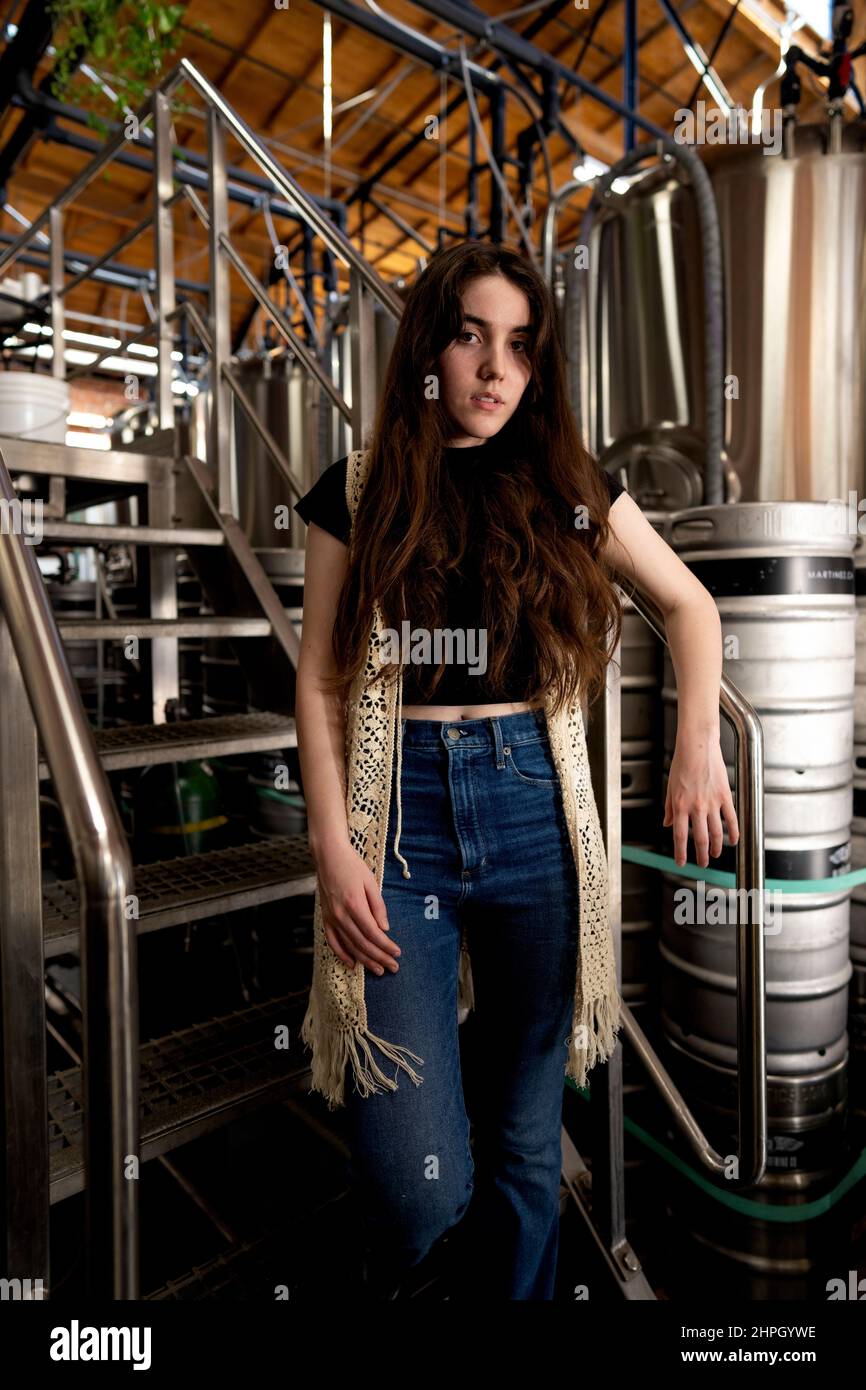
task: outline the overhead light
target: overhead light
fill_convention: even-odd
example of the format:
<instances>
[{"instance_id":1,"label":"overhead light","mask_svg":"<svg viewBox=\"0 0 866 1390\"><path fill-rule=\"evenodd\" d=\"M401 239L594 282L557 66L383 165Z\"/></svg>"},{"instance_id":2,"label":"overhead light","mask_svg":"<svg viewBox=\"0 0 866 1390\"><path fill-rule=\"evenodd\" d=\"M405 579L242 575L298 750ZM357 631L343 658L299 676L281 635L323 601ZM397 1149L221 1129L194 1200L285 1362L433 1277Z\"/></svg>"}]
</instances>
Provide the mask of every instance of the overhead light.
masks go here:
<instances>
[{"instance_id":1,"label":"overhead light","mask_svg":"<svg viewBox=\"0 0 866 1390\"><path fill-rule=\"evenodd\" d=\"M580 183L589 184L610 170L610 166L590 155L586 155L581 163L575 166L572 171L572 177ZM630 180L626 177L617 177L611 185L611 190L618 194L624 193L630 187Z\"/></svg>"},{"instance_id":2,"label":"overhead light","mask_svg":"<svg viewBox=\"0 0 866 1390\"><path fill-rule=\"evenodd\" d=\"M63 329L62 336L64 341L75 342L89 346L115 349L121 346L121 340L111 337L73 330ZM33 322L29 322L24 325L24 331L41 334L46 337L53 337L53 327L49 324L40 324Z\"/></svg>"},{"instance_id":3,"label":"overhead light","mask_svg":"<svg viewBox=\"0 0 866 1390\"><path fill-rule=\"evenodd\" d=\"M122 339L63 328L62 334L64 341L74 342L96 347L115 350L123 346ZM144 344L130 344L128 352L150 358L157 358L159 349L155 346ZM48 337L54 336L52 325L32 322L24 325L24 330ZM173 361L182 361L184 355L178 350L172 350L170 355ZM91 357L88 361L96 360Z\"/></svg>"},{"instance_id":4,"label":"overhead light","mask_svg":"<svg viewBox=\"0 0 866 1390\"><path fill-rule=\"evenodd\" d=\"M93 413L81 411L71 411L67 417L67 425L93 429L104 429L111 425L113 418Z\"/></svg>"},{"instance_id":5,"label":"overhead light","mask_svg":"<svg viewBox=\"0 0 866 1390\"><path fill-rule=\"evenodd\" d=\"M156 376L158 372L158 365L150 361L141 361L133 358L117 356L112 356L105 359L100 365L101 370L128 372L139 375Z\"/></svg>"},{"instance_id":6,"label":"overhead light","mask_svg":"<svg viewBox=\"0 0 866 1390\"><path fill-rule=\"evenodd\" d=\"M64 329L62 332L63 340L85 344L91 346L115 349L121 346L121 340L116 338L103 336L75 330Z\"/></svg>"},{"instance_id":7,"label":"overhead light","mask_svg":"<svg viewBox=\"0 0 866 1390\"><path fill-rule=\"evenodd\" d=\"M81 447L96 450L109 450L111 446L111 438L106 434L89 433L75 430L67 430L65 434L65 444L69 446Z\"/></svg>"},{"instance_id":8,"label":"overhead light","mask_svg":"<svg viewBox=\"0 0 866 1390\"><path fill-rule=\"evenodd\" d=\"M88 366L99 360L99 354L95 352L89 352L82 349L70 348L64 350L64 361L75 365ZM49 352L53 358L53 347Z\"/></svg>"}]
</instances>

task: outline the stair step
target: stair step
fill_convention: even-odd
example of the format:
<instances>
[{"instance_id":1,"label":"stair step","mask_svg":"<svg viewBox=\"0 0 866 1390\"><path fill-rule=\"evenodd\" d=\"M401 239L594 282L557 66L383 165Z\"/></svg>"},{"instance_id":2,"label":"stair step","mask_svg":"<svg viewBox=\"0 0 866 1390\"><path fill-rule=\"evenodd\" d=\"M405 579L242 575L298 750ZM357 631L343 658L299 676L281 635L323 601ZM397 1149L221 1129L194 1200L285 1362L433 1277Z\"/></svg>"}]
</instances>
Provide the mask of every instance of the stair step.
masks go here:
<instances>
[{"instance_id":1,"label":"stair step","mask_svg":"<svg viewBox=\"0 0 866 1390\"><path fill-rule=\"evenodd\" d=\"M217 528L205 528L189 527L166 528L132 525L97 524L50 520L46 519L42 522L41 530L44 539L85 545L100 542L175 546L181 549L194 546L223 546L225 541L224 533Z\"/></svg>"},{"instance_id":2,"label":"stair step","mask_svg":"<svg viewBox=\"0 0 866 1390\"><path fill-rule=\"evenodd\" d=\"M140 1155L143 1163L213 1130L266 1103L307 1092L310 1075L309 1056L299 1036L308 997L306 989L199 1023L140 1045ZM84 1189L82 1074L78 1066L48 1076L50 1167L50 1199L52 1204ZM286 1027L289 1045L284 1049L275 1046L276 1028Z\"/></svg>"},{"instance_id":3,"label":"stair step","mask_svg":"<svg viewBox=\"0 0 866 1390\"><path fill-rule=\"evenodd\" d=\"M347 1188L292 1219L284 1219L281 1212L266 1235L254 1240L235 1239L227 1249L168 1279L163 1285L143 1295L146 1301L190 1302L194 1301L273 1302L278 1288L286 1287L289 1303L297 1299L307 1304L335 1293L339 1298L370 1299L371 1291L364 1285L362 1267L363 1251L353 1214L351 1188ZM461 1252L451 1232L438 1239L422 1261L405 1274L387 1298L454 1301L455 1276L461 1264Z\"/></svg>"},{"instance_id":4,"label":"stair step","mask_svg":"<svg viewBox=\"0 0 866 1390\"><path fill-rule=\"evenodd\" d=\"M132 635L145 640L161 637L257 637L271 635L271 622L265 617L202 616L194 618L143 618L130 615L127 619L58 619L58 627L63 640L84 640L96 638L122 640Z\"/></svg>"},{"instance_id":5,"label":"stair step","mask_svg":"<svg viewBox=\"0 0 866 1390\"><path fill-rule=\"evenodd\" d=\"M98 450L63 443L24 439L0 434L0 450L10 473L25 472L57 477L80 478L138 483L151 481L160 470L167 471L174 467L174 460L169 452L159 453L147 448Z\"/></svg>"},{"instance_id":6,"label":"stair step","mask_svg":"<svg viewBox=\"0 0 866 1390\"><path fill-rule=\"evenodd\" d=\"M92 731L98 753L106 772L200 758L243 754L298 746L295 720L291 716L266 712L255 712L141 726L135 725ZM39 776L44 780L51 775L44 757L40 757Z\"/></svg>"},{"instance_id":7,"label":"stair step","mask_svg":"<svg viewBox=\"0 0 866 1390\"><path fill-rule=\"evenodd\" d=\"M257 842L134 866L134 890L139 902L138 934L144 933L184 923L249 908L293 896L315 893L316 875L306 835L267 838ZM79 949L79 897L77 879L67 879L42 884L44 946L46 959Z\"/></svg>"},{"instance_id":8,"label":"stair step","mask_svg":"<svg viewBox=\"0 0 866 1390\"><path fill-rule=\"evenodd\" d=\"M294 1210L274 1212L266 1234L255 1239L236 1237L224 1250L167 1279L165 1283L143 1295L146 1301L274 1301L277 1287L286 1286L290 1302L297 1297L310 1302L322 1293L363 1298L361 1247L353 1218L351 1189L343 1185L320 1200L293 1203Z\"/></svg>"}]
</instances>

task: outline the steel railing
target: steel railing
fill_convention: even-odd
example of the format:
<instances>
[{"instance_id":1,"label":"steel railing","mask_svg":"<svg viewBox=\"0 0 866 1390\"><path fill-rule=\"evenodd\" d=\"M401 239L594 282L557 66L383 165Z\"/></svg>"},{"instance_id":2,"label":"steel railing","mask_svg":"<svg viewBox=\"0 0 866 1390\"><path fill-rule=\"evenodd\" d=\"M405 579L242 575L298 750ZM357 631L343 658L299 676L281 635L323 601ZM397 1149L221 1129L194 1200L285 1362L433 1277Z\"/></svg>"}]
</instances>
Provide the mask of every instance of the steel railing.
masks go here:
<instances>
[{"instance_id":1,"label":"steel railing","mask_svg":"<svg viewBox=\"0 0 866 1390\"><path fill-rule=\"evenodd\" d=\"M139 1059L136 926L126 915L134 882L127 843L33 550L17 526L0 526L0 606L54 783L74 857L79 894L83 995L83 1126L87 1227L86 1258L88 1294L94 1297L129 1299L138 1298L138 1182L131 1168L139 1154ZM38 843L20 843L21 862L4 865L6 872L31 879L26 921L14 914L0 922L4 938L4 1016L12 989L26 985L26 1006L31 1015L29 1035L40 1045L32 1010L36 1006L42 1040L45 1033L40 859ZM37 1179L43 1187L46 1238L49 1196L47 1162L41 1162L42 1143L28 1144L26 1124L30 1121L44 1133L47 1124L44 1076L39 1110L39 1080L25 1069L6 1068L7 1203L24 1203L28 1184ZM19 514L20 502L0 453L0 490L4 520ZM36 1260L47 1272L47 1250L37 1234L29 1251L15 1250L14 1260ZM3 736L27 745L27 732L20 722ZM23 1129L8 1130L11 1116L25 1117ZM28 1277L30 1269L10 1268L10 1278ZM38 802L35 745L31 770ZM8 846L15 828L6 827L4 838ZM25 712L15 703L15 716L23 720Z\"/></svg>"},{"instance_id":2,"label":"steel railing","mask_svg":"<svg viewBox=\"0 0 866 1390\"><path fill-rule=\"evenodd\" d=\"M736 947L738 1143L736 1155L719 1155L711 1146L627 1006L624 1008L624 1031L691 1148L705 1168L735 1187L756 1186L765 1173L767 1142L767 1094L765 1008L763 776L763 730L756 710L724 674L721 681L721 708L733 726L736 742L736 777L735 802L739 831L736 854L737 943ZM647 596L630 591L629 601L659 639L668 647L663 618ZM745 913L738 910L745 901Z\"/></svg>"}]
</instances>

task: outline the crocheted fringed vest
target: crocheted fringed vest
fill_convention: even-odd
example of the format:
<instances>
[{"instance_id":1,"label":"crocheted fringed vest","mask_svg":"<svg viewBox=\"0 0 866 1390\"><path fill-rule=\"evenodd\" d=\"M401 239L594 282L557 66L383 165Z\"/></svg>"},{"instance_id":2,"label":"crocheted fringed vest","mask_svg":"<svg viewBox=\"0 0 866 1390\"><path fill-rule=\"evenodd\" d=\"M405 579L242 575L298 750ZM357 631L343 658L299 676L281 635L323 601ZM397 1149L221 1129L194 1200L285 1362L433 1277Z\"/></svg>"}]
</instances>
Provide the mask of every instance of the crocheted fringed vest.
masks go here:
<instances>
[{"instance_id":1,"label":"crocheted fringed vest","mask_svg":"<svg viewBox=\"0 0 866 1390\"><path fill-rule=\"evenodd\" d=\"M573 1018L564 1073L584 1088L589 1070L612 1055L621 1021L614 948L609 924L607 862L589 769L582 711L579 701L553 715L549 696L544 706L550 742L562 792L564 812L579 880L579 947ZM401 1067L416 1086L424 1079L409 1063L424 1061L406 1045L371 1034L365 1005L365 965L346 966L332 951L325 938L318 885L314 905L314 964L309 1003L302 1027L302 1039L312 1051L312 1087L326 1098L329 1110L344 1105L347 1064L362 1097L398 1088L396 1076ZM348 696L346 726L347 816L351 843L375 875L380 889L383 880L395 746L398 758L397 821L394 852L404 865L404 877L411 877L406 859L396 851L400 832L400 782L402 675L386 683L379 658L385 625L380 609L375 605L365 670L358 674ZM346 498L353 526L369 464L369 451L354 451L347 464ZM471 962L464 931L458 978L458 1010L474 1008ZM393 1075L381 1070L370 1045L397 1067ZM390 987L400 989L400 974L390 978Z\"/></svg>"}]
</instances>

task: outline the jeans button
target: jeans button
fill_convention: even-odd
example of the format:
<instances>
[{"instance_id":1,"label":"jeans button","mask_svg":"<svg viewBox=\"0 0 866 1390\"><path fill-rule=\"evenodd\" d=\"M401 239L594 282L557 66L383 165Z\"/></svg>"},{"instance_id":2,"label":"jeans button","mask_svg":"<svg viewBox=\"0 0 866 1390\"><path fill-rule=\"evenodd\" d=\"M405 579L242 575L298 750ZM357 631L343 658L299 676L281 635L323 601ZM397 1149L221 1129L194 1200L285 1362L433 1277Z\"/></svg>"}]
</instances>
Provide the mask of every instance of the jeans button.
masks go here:
<instances>
[{"instance_id":1,"label":"jeans button","mask_svg":"<svg viewBox=\"0 0 866 1390\"><path fill-rule=\"evenodd\" d=\"M458 739L461 735L461 731L457 729L452 727L447 730L448 737L454 740Z\"/></svg>"},{"instance_id":2,"label":"jeans button","mask_svg":"<svg viewBox=\"0 0 866 1390\"><path fill-rule=\"evenodd\" d=\"M510 746L504 746L503 749L503 753L507 755L508 754L510 754L511 750Z\"/></svg>"}]
</instances>

